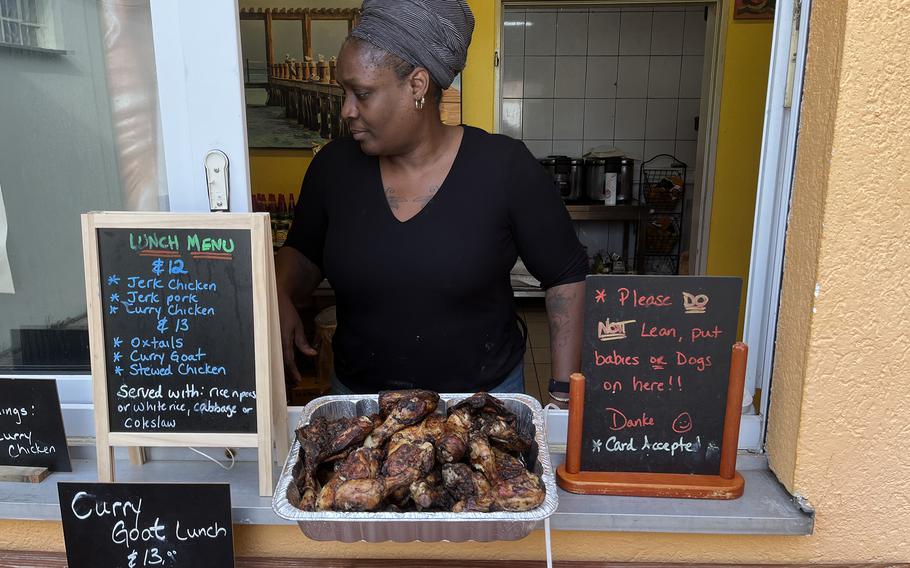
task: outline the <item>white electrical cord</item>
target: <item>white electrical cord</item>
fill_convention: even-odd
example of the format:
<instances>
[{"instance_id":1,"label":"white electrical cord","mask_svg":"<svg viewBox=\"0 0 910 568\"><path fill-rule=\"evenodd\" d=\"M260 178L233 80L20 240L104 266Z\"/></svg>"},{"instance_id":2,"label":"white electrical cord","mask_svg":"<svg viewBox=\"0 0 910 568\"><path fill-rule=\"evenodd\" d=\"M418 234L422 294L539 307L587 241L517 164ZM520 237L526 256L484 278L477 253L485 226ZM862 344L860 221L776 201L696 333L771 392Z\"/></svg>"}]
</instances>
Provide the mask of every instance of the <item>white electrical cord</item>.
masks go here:
<instances>
[{"instance_id":1,"label":"white electrical cord","mask_svg":"<svg viewBox=\"0 0 910 568\"><path fill-rule=\"evenodd\" d=\"M211 461L226 471L230 471L235 465L235 451L229 448L225 448L226 453L230 456L231 461L230 466L226 466L216 459L201 451L193 447L189 447L189 449Z\"/></svg>"},{"instance_id":2,"label":"white electrical cord","mask_svg":"<svg viewBox=\"0 0 910 568\"><path fill-rule=\"evenodd\" d=\"M547 568L552 568L553 564L552 557L551 534L550 527L550 519L548 517L544 519L545 540L546 552L546 562ZM552 403L548 403L543 409L544 413L544 419L545 435L548 435L548 418L551 410L560 410L560 407Z\"/></svg>"}]
</instances>

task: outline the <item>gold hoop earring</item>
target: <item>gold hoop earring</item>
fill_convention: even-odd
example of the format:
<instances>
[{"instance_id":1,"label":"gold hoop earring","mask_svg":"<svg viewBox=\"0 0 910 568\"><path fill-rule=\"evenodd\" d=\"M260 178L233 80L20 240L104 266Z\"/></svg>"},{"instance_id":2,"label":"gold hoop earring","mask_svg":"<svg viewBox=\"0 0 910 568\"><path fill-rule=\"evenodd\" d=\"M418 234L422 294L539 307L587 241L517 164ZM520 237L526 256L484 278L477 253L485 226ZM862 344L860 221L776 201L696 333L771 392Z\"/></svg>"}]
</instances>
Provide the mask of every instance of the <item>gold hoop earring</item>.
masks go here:
<instances>
[{"instance_id":1,"label":"gold hoop earring","mask_svg":"<svg viewBox=\"0 0 910 568\"><path fill-rule=\"evenodd\" d=\"M417 110L421 110L424 108L425 104L425 97L421 97L419 100L415 99L415 107Z\"/></svg>"}]
</instances>

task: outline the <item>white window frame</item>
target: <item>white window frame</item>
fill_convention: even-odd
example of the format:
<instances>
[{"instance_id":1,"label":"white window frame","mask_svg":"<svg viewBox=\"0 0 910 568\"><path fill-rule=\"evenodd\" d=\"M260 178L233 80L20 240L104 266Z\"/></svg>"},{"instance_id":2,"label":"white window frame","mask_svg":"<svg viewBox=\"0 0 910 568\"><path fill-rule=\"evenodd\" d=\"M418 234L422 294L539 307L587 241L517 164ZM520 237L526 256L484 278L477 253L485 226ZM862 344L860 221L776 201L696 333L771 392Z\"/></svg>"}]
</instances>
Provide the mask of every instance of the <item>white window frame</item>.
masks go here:
<instances>
[{"instance_id":1,"label":"white window frame","mask_svg":"<svg viewBox=\"0 0 910 568\"><path fill-rule=\"evenodd\" d=\"M760 438L763 446L767 422L783 267L785 239L790 205L807 46L811 0L777 0L762 144L745 316L744 340L750 348L743 405L751 404L757 385L761 388L760 414L761 422Z\"/></svg>"},{"instance_id":2,"label":"white window frame","mask_svg":"<svg viewBox=\"0 0 910 568\"><path fill-rule=\"evenodd\" d=\"M40 50L57 51L60 47L60 39L57 33L57 15L56 10L58 6L54 0L4 0L15 2L17 9L17 17L4 16L0 5L0 45L29 50ZM15 41L10 37L6 37L5 24L16 24L20 27L19 41ZM36 38L38 44L32 44L24 42L25 36L22 32L23 28L37 28ZM35 5L37 22L25 21L23 7L30 4Z\"/></svg>"}]
</instances>

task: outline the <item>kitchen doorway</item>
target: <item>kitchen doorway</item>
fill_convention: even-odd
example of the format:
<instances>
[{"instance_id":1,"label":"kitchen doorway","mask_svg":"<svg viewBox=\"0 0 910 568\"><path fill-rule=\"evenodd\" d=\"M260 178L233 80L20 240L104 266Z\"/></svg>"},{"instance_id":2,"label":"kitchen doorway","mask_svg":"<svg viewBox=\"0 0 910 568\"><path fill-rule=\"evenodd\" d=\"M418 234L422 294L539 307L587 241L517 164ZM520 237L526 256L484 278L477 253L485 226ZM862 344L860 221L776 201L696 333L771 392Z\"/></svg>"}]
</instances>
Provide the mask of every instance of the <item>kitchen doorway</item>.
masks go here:
<instances>
[{"instance_id":1,"label":"kitchen doorway","mask_svg":"<svg viewBox=\"0 0 910 568\"><path fill-rule=\"evenodd\" d=\"M598 214L592 206L597 198L583 186L572 194L576 201L567 203L595 272L634 271L649 274L704 274L707 270L707 249L714 185L714 150L716 146L722 63L722 49L727 19L719 16L723 2L514 2L498 1L495 123L499 132L523 140L535 157L560 156L577 159L621 155L635 160L628 191L636 205L620 217L639 217L635 247L629 245L628 219L612 220L620 208Z\"/></svg>"}]
</instances>

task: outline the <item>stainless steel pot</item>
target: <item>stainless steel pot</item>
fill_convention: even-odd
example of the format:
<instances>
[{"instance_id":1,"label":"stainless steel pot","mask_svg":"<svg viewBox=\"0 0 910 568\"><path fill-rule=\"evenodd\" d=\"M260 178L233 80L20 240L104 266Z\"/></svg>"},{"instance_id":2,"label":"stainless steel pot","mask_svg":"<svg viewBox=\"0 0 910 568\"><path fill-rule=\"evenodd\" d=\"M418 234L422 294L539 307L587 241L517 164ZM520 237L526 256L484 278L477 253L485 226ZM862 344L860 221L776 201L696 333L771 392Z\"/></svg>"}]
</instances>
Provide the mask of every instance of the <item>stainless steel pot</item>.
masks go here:
<instances>
[{"instance_id":1,"label":"stainless steel pot","mask_svg":"<svg viewBox=\"0 0 910 568\"><path fill-rule=\"evenodd\" d=\"M619 172L619 160L614 158L590 157L585 160L585 185L587 197L591 200L600 202L609 205L615 205L616 201Z\"/></svg>"},{"instance_id":2,"label":"stainless steel pot","mask_svg":"<svg viewBox=\"0 0 910 568\"><path fill-rule=\"evenodd\" d=\"M570 163L569 184L569 191L568 195L562 198L566 201L577 201L585 198L584 186L585 182L584 173L584 160L579 158L573 158Z\"/></svg>"},{"instance_id":3,"label":"stainless steel pot","mask_svg":"<svg viewBox=\"0 0 910 568\"><path fill-rule=\"evenodd\" d=\"M541 165L548 171L554 184L562 199L566 201L575 201L583 198L583 168L584 164L583 160L577 159L572 159L566 156L550 156L540 160Z\"/></svg>"}]
</instances>

